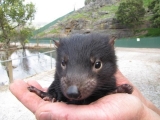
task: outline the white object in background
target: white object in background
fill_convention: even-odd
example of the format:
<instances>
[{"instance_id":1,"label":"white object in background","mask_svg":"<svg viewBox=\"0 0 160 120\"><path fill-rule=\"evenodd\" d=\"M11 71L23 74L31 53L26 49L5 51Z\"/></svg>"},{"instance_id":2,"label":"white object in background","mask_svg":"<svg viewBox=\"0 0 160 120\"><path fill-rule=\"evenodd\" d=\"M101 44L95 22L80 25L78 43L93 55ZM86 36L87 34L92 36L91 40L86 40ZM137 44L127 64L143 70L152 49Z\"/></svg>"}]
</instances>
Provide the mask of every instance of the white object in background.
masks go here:
<instances>
[{"instance_id":1,"label":"white object in background","mask_svg":"<svg viewBox=\"0 0 160 120\"><path fill-rule=\"evenodd\" d=\"M137 38L137 42L141 41L140 40L140 38Z\"/></svg>"}]
</instances>

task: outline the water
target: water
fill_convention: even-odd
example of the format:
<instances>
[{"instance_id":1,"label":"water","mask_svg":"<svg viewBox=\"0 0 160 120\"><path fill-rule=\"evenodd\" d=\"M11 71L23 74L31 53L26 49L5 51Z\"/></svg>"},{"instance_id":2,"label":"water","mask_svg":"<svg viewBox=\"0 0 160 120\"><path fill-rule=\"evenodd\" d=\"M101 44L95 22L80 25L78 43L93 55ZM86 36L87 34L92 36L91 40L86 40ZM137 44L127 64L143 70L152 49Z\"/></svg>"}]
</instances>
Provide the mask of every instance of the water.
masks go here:
<instances>
[{"instance_id":1,"label":"water","mask_svg":"<svg viewBox=\"0 0 160 120\"><path fill-rule=\"evenodd\" d=\"M37 50L30 49L32 50L25 49L27 50L18 49L20 50L12 51L12 54L10 56L11 59L13 59L15 60L12 60L13 74L13 80L18 79L23 79L30 76L37 74L41 72L49 70L55 67L55 61L54 56L55 58L55 53L52 54L52 57L50 57L50 53L44 54L41 53L48 50L45 49ZM6 63L1 63L0 61L0 85L5 85L9 83L9 79L6 70ZM3 61L5 56L4 52L0 52L0 60ZM24 57L26 58L21 58ZM32 57L29 57L30 56Z\"/></svg>"}]
</instances>

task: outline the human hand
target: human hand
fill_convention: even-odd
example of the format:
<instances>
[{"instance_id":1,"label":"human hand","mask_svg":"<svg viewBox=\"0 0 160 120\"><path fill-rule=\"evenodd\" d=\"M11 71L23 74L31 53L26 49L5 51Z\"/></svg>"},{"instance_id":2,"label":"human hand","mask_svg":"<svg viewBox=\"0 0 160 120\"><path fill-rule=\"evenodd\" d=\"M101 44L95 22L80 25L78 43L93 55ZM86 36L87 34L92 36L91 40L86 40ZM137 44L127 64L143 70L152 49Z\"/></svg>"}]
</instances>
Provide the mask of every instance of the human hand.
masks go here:
<instances>
[{"instance_id":1,"label":"human hand","mask_svg":"<svg viewBox=\"0 0 160 120\"><path fill-rule=\"evenodd\" d=\"M53 103L46 101L45 101L35 94L28 91L27 88L28 86L32 85L39 89L43 91L44 90L38 83L34 81L30 81L26 83L22 81L15 81L14 83L10 85L10 89L13 94L30 110L35 114L36 118L42 120L63 119L88 119L86 120L93 119L100 119L123 120L127 119L128 120L133 119L137 120L138 119L155 118L159 119L159 116L145 105L145 103L143 104L142 100L146 101L144 97L142 97L143 99L135 97L136 96L138 91L134 90L133 95L125 94L114 94L106 96L91 104L87 105L68 105L64 103L60 102ZM117 85L118 83L118 85L130 82L126 80L120 75L120 71L118 71L116 77L118 77Z\"/></svg>"}]
</instances>

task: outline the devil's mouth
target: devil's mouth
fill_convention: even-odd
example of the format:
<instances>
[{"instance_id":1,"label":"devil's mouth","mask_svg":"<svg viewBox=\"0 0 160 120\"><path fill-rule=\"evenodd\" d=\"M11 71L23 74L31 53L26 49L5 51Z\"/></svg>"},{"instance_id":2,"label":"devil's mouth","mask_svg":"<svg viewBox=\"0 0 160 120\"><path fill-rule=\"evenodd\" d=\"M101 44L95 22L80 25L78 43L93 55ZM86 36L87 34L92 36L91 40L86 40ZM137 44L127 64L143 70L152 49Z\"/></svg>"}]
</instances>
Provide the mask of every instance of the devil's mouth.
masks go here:
<instances>
[{"instance_id":1,"label":"devil's mouth","mask_svg":"<svg viewBox=\"0 0 160 120\"><path fill-rule=\"evenodd\" d=\"M74 84L72 84L68 85L66 81L67 81L66 77L62 77L61 80L61 87L62 85L61 89L63 92L63 94L68 100L73 101L78 101L83 100L87 98L92 95L92 94L95 90L97 84L97 80L93 79L86 79L88 80L81 82L83 83L78 83L80 80L75 81Z\"/></svg>"},{"instance_id":2,"label":"devil's mouth","mask_svg":"<svg viewBox=\"0 0 160 120\"><path fill-rule=\"evenodd\" d=\"M70 98L66 97L70 100L68 101L75 101L84 100L80 98L82 97L76 98Z\"/></svg>"}]
</instances>

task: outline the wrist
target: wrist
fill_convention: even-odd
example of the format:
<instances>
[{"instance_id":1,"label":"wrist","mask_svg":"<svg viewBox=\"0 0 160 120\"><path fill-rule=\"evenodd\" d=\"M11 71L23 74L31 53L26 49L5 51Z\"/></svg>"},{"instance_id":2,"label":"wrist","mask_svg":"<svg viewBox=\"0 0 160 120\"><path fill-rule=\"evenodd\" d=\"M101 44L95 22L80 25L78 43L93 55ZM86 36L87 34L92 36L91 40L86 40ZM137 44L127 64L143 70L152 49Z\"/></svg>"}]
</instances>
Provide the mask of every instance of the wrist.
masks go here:
<instances>
[{"instance_id":1,"label":"wrist","mask_svg":"<svg viewBox=\"0 0 160 120\"><path fill-rule=\"evenodd\" d=\"M160 117L156 112L144 105L144 109L142 113L141 118L140 120L154 120L152 119L156 120L160 120Z\"/></svg>"},{"instance_id":2,"label":"wrist","mask_svg":"<svg viewBox=\"0 0 160 120\"><path fill-rule=\"evenodd\" d=\"M159 109L152 103L148 100L147 101L147 107L155 112L160 116L160 109Z\"/></svg>"}]
</instances>

